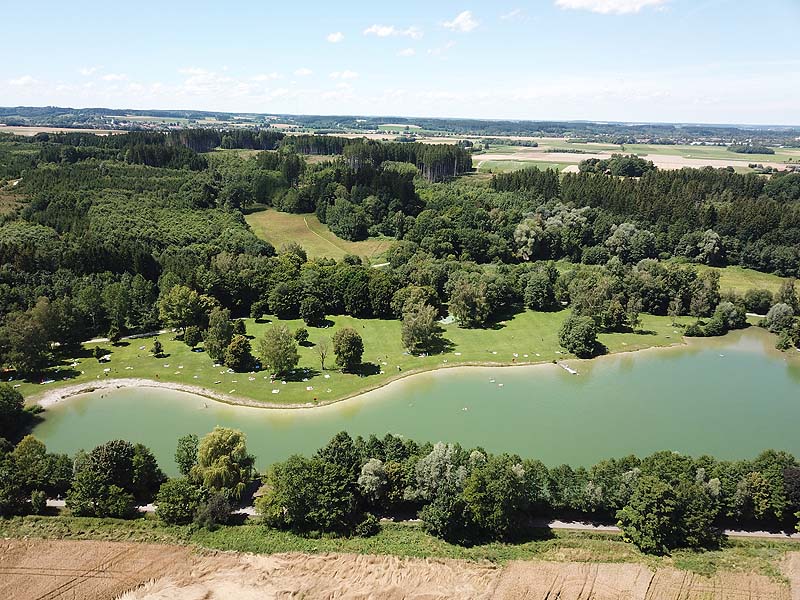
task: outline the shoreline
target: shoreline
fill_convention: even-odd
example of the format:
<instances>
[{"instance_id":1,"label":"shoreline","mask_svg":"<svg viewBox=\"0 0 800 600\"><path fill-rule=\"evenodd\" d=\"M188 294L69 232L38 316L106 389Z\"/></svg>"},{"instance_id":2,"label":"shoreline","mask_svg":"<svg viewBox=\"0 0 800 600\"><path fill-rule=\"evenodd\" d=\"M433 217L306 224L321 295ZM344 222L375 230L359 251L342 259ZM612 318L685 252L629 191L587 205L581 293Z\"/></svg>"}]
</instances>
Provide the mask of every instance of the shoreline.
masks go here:
<instances>
[{"instance_id":1,"label":"shoreline","mask_svg":"<svg viewBox=\"0 0 800 600\"><path fill-rule=\"evenodd\" d=\"M45 409L81 395L98 391L137 387L168 389L200 396L222 404L271 410L308 411L336 405L346 401L360 399L365 396L418 375L440 372L451 372L458 369L495 368L540 368L547 365L555 365L557 361L543 360L536 362L520 363L498 362L470 362L439 364L430 367L413 369L395 374L386 379L339 398L321 402L291 403L284 404L266 401L259 401L252 398L221 393L201 386L141 378L121 378L105 379L68 385L52 389L25 399L26 404L40 406ZM711 338L687 338L681 335L681 340L667 345L657 345L644 348L619 350L587 359L568 357L558 360L557 363L568 361L573 364L595 365L610 359L628 355L652 352L664 352L668 350L697 348L706 345L712 345L723 340L729 340L731 335L739 335L756 330L763 331L758 328L749 327L744 329L730 332L723 336Z\"/></svg>"},{"instance_id":2,"label":"shoreline","mask_svg":"<svg viewBox=\"0 0 800 600\"><path fill-rule=\"evenodd\" d=\"M81 395L98 391L137 387L168 389L200 396L223 404L271 410L311 410L341 403L348 400L353 400L418 375L458 369L493 368L528 368L555 365L556 361L545 360L536 362L522 363L498 362L465 362L454 364L440 364L425 368L414 369L395 374L379 383L370 385L355 392L326 402L288 403L284 404L257 400L246 397L220 393L205 387L175 382L158 381L146 378L124 378L102 379L63 386L26 398L26 404L38 405L45 409ZM559 363L566 361L584 363L594 363L621 355L688 347L692 345L682 336L680 341L668 345L617 351L587 359L567 357L557 361Z\"/></svg>"}]
</instances>

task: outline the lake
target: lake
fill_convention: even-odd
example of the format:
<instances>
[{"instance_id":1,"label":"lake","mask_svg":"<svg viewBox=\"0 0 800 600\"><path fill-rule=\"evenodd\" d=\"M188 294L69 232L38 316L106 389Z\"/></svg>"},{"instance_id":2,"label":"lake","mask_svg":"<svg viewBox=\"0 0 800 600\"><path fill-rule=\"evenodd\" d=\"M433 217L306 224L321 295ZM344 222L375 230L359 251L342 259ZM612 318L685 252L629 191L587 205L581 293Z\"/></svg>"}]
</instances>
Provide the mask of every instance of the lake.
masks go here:
<instances>
[{"instance_id":1,"label":"lake","mask_svg":"<svg viewBox=\"0 0 800 600\"><path fill-rule=\"evenodd\" d=\"M261 469L294 453L310 454L341 429L356 435L396 433L422 441L459 441L464 447L481 446L492 452L511 452L552 464L590 465L602 459L633 453L642 456L657 450L670 450L691 454L710 454L723 459L748 458L767 448L783 449L800 456L800 359L797 352L785 355L773 349L775 337L752 327L717 339L693 341L686 346L613 355L589 361L567 361L580 374L572 375L556 365L456 368L415 375L354 399L319 408L296 410L275 410L230 406L187 393L155 388L132 388L99 391L71 398L48 409L34 432L52 451L73 453L112 439L124 439L149 445L167 473L176 474L173 458L177 437L189 433L204 434L217 425L239 428L248 435L248 446Z\"/></svg>"}]
</instances>

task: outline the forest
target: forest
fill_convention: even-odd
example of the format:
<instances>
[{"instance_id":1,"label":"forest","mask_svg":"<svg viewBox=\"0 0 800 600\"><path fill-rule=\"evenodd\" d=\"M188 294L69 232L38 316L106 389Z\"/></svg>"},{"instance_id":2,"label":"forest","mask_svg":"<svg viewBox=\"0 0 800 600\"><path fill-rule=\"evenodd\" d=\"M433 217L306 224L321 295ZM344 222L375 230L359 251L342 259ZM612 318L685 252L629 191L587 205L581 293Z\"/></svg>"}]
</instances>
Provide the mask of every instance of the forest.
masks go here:
<instances>
[{"instance_id":1,"label":"forest","mask_svg":"<svg viewBox=\"0 0 800 600\"><path fill-rule=\"evenodd\" d=\"M54 363L65 350L97 335L119 336L170 326L193 327L206 337L212 313L222 310L231 318L269 314L319 323L328 315L402 320L408 349L432 352L440 343L437 320L450 314L462 327L485 328L516 311L571 308L574 317L562 337L567 350L586 357L603 351L594 342L598 332L635 330L640 313L696 317L691 335L717 335L742 326L745 311L769 316L764 322L787 348L798 341L798 296L791 280L777 293L721 294L717 273L696 270L694 264L718 266L736 264L789 277L800 275L800 174L740 175L725 169L646 170L640 177L618 176L594 169L566 175L532 169L494 176L487 184L464 176L434 181L470 156L462 147L299 138L305 152L341 150L341 155L312 164L290 135L278 139L256 130L246 133L188 131L167 134L137 133L104 137L87 134L41 134L33 138L4 137L0 145L5 189L18 199L15 209L3 215L0 238L0 357L5 365L31 377ZM359 257L309 260L302 248L292 245L277 249L251 232L242 215L256 205L303 213L313 212L341 238L356 240L380 234L395 239L382 269L369 268ZM194 151L225 143L240 146L276 145L249 155ZM622 164L642 165L640 158L614 157ZM571 262L571 268L556 268L552 261Z\"/></svg>"}]
</instances>

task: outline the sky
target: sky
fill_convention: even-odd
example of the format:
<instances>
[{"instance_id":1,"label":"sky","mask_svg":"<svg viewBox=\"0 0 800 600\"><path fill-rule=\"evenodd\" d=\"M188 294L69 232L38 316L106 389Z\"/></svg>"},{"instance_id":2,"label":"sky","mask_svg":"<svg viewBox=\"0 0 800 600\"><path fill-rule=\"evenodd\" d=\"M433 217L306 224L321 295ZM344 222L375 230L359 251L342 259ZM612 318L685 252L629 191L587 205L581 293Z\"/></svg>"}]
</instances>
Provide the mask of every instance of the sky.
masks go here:
<instances>
[{"instance_id":1,"label":"sky","mask_svg":"<svg viewBox=\"0 0 800 600\"><path fill-rule=\"evenodd\" d=\"M800 125L800 0L499 0L478 2L465 0L342 1L305 0L301 2L144 0L134 3L41 0L13 5L0 40L0 105L216 110L230 112L507 119L678 122Z\"/></svg>"}]
</instances>

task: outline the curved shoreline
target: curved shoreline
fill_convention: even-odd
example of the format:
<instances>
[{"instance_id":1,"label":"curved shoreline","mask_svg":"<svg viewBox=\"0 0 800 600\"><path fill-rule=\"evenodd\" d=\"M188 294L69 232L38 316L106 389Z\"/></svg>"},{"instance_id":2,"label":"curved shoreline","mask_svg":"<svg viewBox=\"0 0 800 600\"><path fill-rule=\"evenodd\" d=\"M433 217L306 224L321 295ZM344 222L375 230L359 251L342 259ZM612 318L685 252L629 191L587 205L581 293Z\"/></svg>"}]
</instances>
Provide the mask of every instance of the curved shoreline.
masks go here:
<instances>
[{"instance_id":1,"label":"curved shoreline","mask_svg":"<svg viewBox=\"0 0 800 600\"><path fill-rule=\"evenodd\" d=\"M73 384L49 390L26 399L26 403L38 405L45 409L77 396L97 391L136 387L160 388L183 392L206 398L223 404L273 410L301 411L333 406L348 400L354 400L397 383L418 375L461 369L490 368L532 368L555 364L555 361L542 360L537 362L521 363L497 362L468 362L439 364L397 373L386 379L344 396L324 402L290 403L285 404L255 400L251 398L221 393L205 387L174 382L158 381L145 378L122 378L106 379ZM684 349L717 343L733 335L762 330L750 327L745 329L730 332L723 336L712 338L686 338L681 335L681 341L667 345L617 351L587 359L565 357L557 362L569 361L580 364L598 364L610 359L628 355L652 352L662 352L672 349Z\"/></svg>"},{"instance_id":2,"label":"curved shoreline","mask_svg":"<svg viewBox=\"0 0 800 600\"><path fill-rule=\"evenodd\" d=\"M205 387L174 382L158 381L145 378L122 378L106 379L73 384L49 390L26 399L27 403L36 404L46 409L77 396L103 390L110 390L134 387L144 387L166 389L197 395L224 404L274 410L309 410L337 404L358 398L414 376L441 371L459 369L492 368L529 368L555 364L555 361L542 360L537 362L521 363L497 362L465 362L454 364L440 364L425 368L413 369L396 374L378 383L368 386L350 394L324 402L290 403L285 404L256 400L246 397L220 393ZM574 357L561 359L583 363L595 363L621 355L691 346L682 336L681 341L667 345L628 350L622 350L586 359Z\"/></svg>"}]
</instances>

